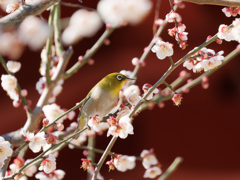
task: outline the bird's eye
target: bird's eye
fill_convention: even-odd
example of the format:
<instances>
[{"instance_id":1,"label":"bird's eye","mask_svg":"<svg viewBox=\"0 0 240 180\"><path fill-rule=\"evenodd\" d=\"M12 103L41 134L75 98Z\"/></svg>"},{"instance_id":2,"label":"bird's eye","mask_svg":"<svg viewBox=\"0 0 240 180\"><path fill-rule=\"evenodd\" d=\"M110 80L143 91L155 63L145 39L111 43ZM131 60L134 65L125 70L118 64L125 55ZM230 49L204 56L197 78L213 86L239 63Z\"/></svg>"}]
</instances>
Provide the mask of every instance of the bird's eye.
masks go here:
<instances>
[{"instance_id":1,"label":"bird's eye","mask_svg":"<svg viewBox=\"0 0 240 180\"><path fill-rule=\"evenodd\" d=\"M120 81L124 78L120 75L117 75L117 79Z\"/></svg>"}]
</instances>

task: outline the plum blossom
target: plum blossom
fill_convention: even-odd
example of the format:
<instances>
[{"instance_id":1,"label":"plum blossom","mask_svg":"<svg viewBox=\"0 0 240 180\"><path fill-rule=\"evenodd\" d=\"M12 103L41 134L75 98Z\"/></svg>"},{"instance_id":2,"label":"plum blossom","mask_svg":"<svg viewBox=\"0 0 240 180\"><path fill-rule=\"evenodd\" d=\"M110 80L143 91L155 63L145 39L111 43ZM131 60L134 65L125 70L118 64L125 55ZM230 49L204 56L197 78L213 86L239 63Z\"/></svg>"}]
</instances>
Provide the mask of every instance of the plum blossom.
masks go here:
<instances>
[{"instance_id":1,"label":"plum blossom","mask_svg":"<svg viewBox=\"0 0 240 180\"><path fill-rule=\"evenodd\" d=\"M56 160L53 154L49 154L49 157L44 160L40 165L39 170L43 170L44 172L48 174L52 172L52 171L56 169Z\"/></svg>"},{"instance_id":2,"label":"plum blossom","mask_svg":"<svg viewBox=\"0 0 240 180\"><path fill-rule=\"evenodd\" d=\"M24 46L23 46L21 41L16 32L11 32L13 33L7 32L3 33L0 33L0 42L4 42L5 43L0 43L0 54L4 56L8 56L11 59L15 60L19 58L21 56L24 49Z\"/></svg>"},{"instance_id":3,"label":"plum blossom","mask_svg":"<svg viewBox=\"0 0 240 180\"><path fill-rule=\"evenodd\" d=\"M49 123L52 123L56 118L65 113L65 111L60 108L61 107L56 104L52 104L50 105L46 105L42 108L43 112L48 120L49 120ZM61 123L68 117L64 116L58 120L57 123Z\"/></svg>"},{"instance_id":4,"label":"plum blossom","mask_svg":"<svg viewBox=\"0 0 240 180\"><path fill-rule=\"evenodd\" d=\"M29 177L32 177L37 171L37 166L33 164L34 165L28 166L28 168L24 170L24 174ZM27 159L24 164L25 165L31 162L33 159Z\"/></svg>"},{"instance_id":5,"label":"plum blossom","mask_svg":"<svg viewBox=\"0 0 240 180\"><path fill-rule=\"evenodd\" d=\"M240 7L224 7L222 10L223 13L228 17L234 16L233 17L237 16L238 13L240 16Z\"/></svg>"},{"instance_id":6,"label":"plum blossom","mask_svg":"<svg viewBox=\"0 0 240 180\"><path fill-rule=\"evenodd\" d=\"M133 127L131 123L130 122L130 118L127 116L122 117L115 125L114 125L110 127L108 131L107 136L111 135L110 134L114 136L118 136L123 139L125 139L128 135L129 134L134 134L133 131Z\"/></svg>"},{"instance_id":7,"label":"plum blossom","mask_svg":"<svg viewBox=\"0 0 240 180\"><path fill-rule=\"evenodd\" d=\"M13 151L11 147L11 145L7 140L6 142L4 138L0 136L0 168L2 168L4 164L5 159L7 159L7 157L12 155Z\"/></svg>"},{"instance_id":8,"label":"plum blossom","mask_svg":"<svg viewBox=\"0 0 240 180\"><path fill-rule=\"evenodd\" d=\"M162 170L157 166L153 166L155 167L152 167L146 170L143 177L145 178L149 178L153 179L154 178L162 173Z\"/></svg>"},{"instance_id":9,"label":"plum blossom","mask_svg":"<svg viewBox=\"0 0 240 180\"><path fill-rule=\"evenodd\" d=\"M8 70L12 73L15 73L19 71L21 67L21 63L19 62L13 61L9 61L7 62L7 66Z\"/></svg>"},{"instance_id":10,"label":"plum blossom","mask_svg":"<svg viewBox=\"0 0 240 180\"><path fill-rule=\"evenodd\" d=\"M47 142L45 138L45 132L41 132L36 134L35 136L34 133L28 132L27 132L23 129L22 128L21 132L25 138L27 143L28 141L29 143L29 148L35 153L39 152L41 149L42 147L44 151L48 149L51 145L49 144L47 144Z\"/></svg>"},{"instance_id":11,"label":"plum blossom","mask_svg":"<svg viewBox=\"0 0 240 180\"><path fill-rule=\"evenodd\" d=\"M124 172L128 170L128 169L130 170L134 168L136 164L135 162L136 158L135 156L130 156L124 155L118 158L114 158L114 164L117 170L122 171L120 172Z\"/></svg>"},{"instance_id":12,"label":"plum blossom","mask_svg":"<svg viewBox=\"0 0 240 180\"><path fill-rule=\"evenodd\" d=\"M73 14L70 19L69 25L64 31L62 37L63 43L67 45L73 44L85 37L91 37L96 34L99 29L101 28L102 24L102 23L101 19L98 13L94 11L88 11L84 9L80 9Z\"/></svg>"},{"instance_id":13,"label":"plum blossom","mask_svg":"<svg viewBox=\"0 0 240 180\"><path fill-rule=\"evenodd\" d=\"M43 47L46 42L47 38L49 37L52 32L51 28L48 26L47 22L44 21L34 16L28 16L28 17L24 19L24 21L20 24L19 31L21 40L33 50L38 50ZM34 42L33 40L34 38Z\"/></svg>"},{"instance_id":14,"label":"plum blossom","mask_svg":"<svg viewBox=\"0 0 240 180\"><path fill-rule=\"evenodd\" d=\"M135 106L141 99L141 97L134 91L129 95L127 96L127 100L130 104Z\"/></svg>"},{"instance_id":15,"label":"plum blossom","mask_svg":"<svg viewBox=\"0 0 240 180\"><path fill-rule=\"evenodd\" d=\"M71 141L71 145L69 142L68 146L70 149L74 149L74 145L77 145L78 146L83 144L87 139L87 133L88 132L84 131L82 133L81 132L78 138L79 139L72 139ZM77 128L77 123L76 126Z\"/></svg>"},{"instance_id":16,"label":"plum blossom","mask_svg":"<svg viewBox=\"0 0 240 180\"><path fill-rule=\"evenodd\" d=\"M192 56L191 55L191 59L186 61L183 63L183 67L185 67L189 70L193 70L194 73L199 72L203 71L201 70L208 71L215 68L220 65L221 65L223 60L224 60L224 56L222 56L224 52L222 51L218 51L220 52L216 53L212 50L204 47L205 48L203 48Z\"/></svg>"},{"instance_id":17,"label":"plum blossom","mask_svg":"<svg viewBox=\"0 0 240 180\"><path fill-rule=\"evenodd\" d=\"M101 0L98 4L97 9L102 18L106 24L108 24L112 27L120 27L120 26L128 23L132 25L135 25L140 23L147 15L150 11L152 6L152 2L148 0L130 0L132 1L125 0L121 1L115 0Z\"/></svg>"},{"instance_id":18,"label":"plum blossom","mask_svg":"<svg viewBox=\"0 0 240 180\"><path fill-rule=\"evenodd\" d=\"M135 85L130 85L132 86L127 87L124 91L123 93L125 97L126 97L131 94L131 93L135 91L139 96L140 94L140 90L139 86Z\"/></svg>"},{"instance_id":19,"label":"plum blossom","mask_svg":"<svg viewBox=\"0 0 240 180\"><path fill-rule=\"evenodd\" d=\"M172 100L176 106L179 106L180 105L183 98L181 94L174 94L173 98L172 99Z\"/></svg>"},{"instance_id":20,"label":"plum blossom","mask_svg":"<svg viewBox=\"0 0 240 180\"><path fill-rule=\"evenodd\" d=\"M119 112L118 111L116 119L118 120L125 116L130 114L130 110L127 106L123 105L121 105L120 108L121 108Z\"/></svg>"},{"instance_id":21,"label":"plum blossom","mask_svg":"<svg viewBox=\"0 0 240 180\"><path fill-rule=\"evenodd\" d=\"M6 10L7 13L11 13L15 11L15 10L19 8L19 5L17 4L8 4Z\"/></svg>"},{"instance_id":22,"label":"plum blossom","mask_svg":"<svg viewBox=\"0 0 240 180\"><path fill-rule=\"evenodd\" d=\"M148 150L150 151L146 150L143 150L140 155L143 159L142 162L143 165L145 169L147 169L151 167L151 165L155 165L158 164L158 161L153 151L153 149Z\"/></svg>"},{"instance_id":23,"label":"plum blossom","mask_svg":"<svg viewBox=\"0 0 240 180\"><path fill-rule=\"evenodd\" d=\"M235 40L239 42L240 44L240 19L236 19L233 21L233 25L234 27L232 29L232 34Z\"/></svg>"},{"instance_id":24,"label":"plum blossom","mask_svg":"<svg viewBox=\"0 0 240 180\"><path fill-rule=\"evenodd\" d=\"M10 75L4 75L4 73L1 77L2 82L1 84L4 90L7 91L11 91L17 88L17 80L14 76Z\"/></svg>"},{"instance_id":25,"label":"plum blossom","mask_svg":"<svg viewBox=\"0 0 240 180\"><path fill-rule=\"evenodd\" d=\"M82 159L82 164L80 168L83 168L84 170L84 171L88 169L89 167L90 169L91 163L90 165L91 161L91 160L86 159L82 158L81 161Z\"/></svg>"},{"instance_id":26,"label":"plum blossom","mask_svg":"<svg viewBox=\"0 0 240 180\"><path fill-rule=\"evenodd\" d=\"M168 56L172 56L173 54L173 50L172 46L174 46L170 43L161 41L162 40L158 40L154 46L153 46L151 50L152 50L152 52L156 53L157 57L160 59L165 59L167 55Z\"/></svg>"},{"instance_id":27,"label":"plum blossom","mask_svg":"<svg viewBox=\"0 0 240 180\"><path fill-rule=\"evenodd\" d=\"M175 21L175 18L177 22L181 22L182 19L180 15L174 11L172 11L166 15L166 20L170 23Z\"/></svg>"},{"instance_id":28,"label":"plum blossom","mask_svg":"<svg viewBox=\"0 0 240 180\"><path fill-rule=\"evenodd\" d=\"M41 180L59 180L63 179L66 173L62 170L58 169L60 170L55 170L51 173L47 174L43 172L40 172L35 175L35 178Z\"/></svg>"},{"instance_id":29,"label":"plum blossom","mask_svg":"<svg viewBox=\"0 0 240 180\"><path fill-rule=\"evenodd\" d=\"M97 132L101 131L100 130L100 126L99 126L102 120L98 115L97 115L93 117L88 121L88 125L92 128Z\"/></svg>"},{"instance_id":30,"label":"plum blossom","mask_svg":"<svg viewBox=\"0 0 240 180\"><path fill-rule=\"evenodd\" d=\"M230 41L234 40L234 38L232 34L232 29L230 28L226 25L223 24L219 26L218 32L217 34L218 38L223 39L229 42Z\"/></svg>"},{"instance_id":31,"label":"plum blossom","mask_svg":"<svg viewBox=\"0 0 240 180\"><path fill-rule=\"evenodd\" d=\"M76 114L75 111L72 111L67 114L67 118L70 120L73 120Z\"/></svg>"},{"instance_id":32,"label":"plum blossom","mask_svg":"<svg viewBox=\"0 0 240 180\"><path fill-rule=\"evenodd\" d=\"M145 94L149 91L148 90L152 87L152 85L147 83L145 84L144 84L142 88ZM147 100L151 100L153 98L153 94L155 94L159 93L159 89L156 88L152 91L154 92L151 92L147 98Z\"/></svg>"}]
</instances>

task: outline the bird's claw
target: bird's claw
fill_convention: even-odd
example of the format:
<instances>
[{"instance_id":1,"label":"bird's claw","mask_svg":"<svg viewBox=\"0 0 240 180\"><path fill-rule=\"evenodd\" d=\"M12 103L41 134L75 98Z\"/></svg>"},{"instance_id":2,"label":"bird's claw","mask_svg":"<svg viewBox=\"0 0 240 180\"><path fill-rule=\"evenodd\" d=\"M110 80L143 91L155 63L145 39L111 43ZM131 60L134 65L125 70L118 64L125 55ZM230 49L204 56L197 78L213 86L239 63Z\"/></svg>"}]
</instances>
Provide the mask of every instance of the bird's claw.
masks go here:
<instances>
[{"instance_id":1,"label":"bird's claw","mask_svg":"<svg viewBox=\"0 0 240 180\"><path fill-rule=\"evenodd\" d=\"M91 130L91 128L87 123L86 126L88 129L89 130Z\"/></svg>"}]
</instances>

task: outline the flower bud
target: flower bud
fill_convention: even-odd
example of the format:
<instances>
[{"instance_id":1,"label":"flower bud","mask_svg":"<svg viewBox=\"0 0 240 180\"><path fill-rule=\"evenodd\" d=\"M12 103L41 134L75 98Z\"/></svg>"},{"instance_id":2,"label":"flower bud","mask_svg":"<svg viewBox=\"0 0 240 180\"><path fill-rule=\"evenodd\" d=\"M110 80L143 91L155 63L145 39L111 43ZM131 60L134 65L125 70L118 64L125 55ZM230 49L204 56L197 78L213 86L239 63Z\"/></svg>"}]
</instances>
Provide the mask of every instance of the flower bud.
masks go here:
<instances>
[{"instance_id":1,"label":"flower bud","mask_svg":"<svg viewBox=\"0 0 240 180\"><path fill-rule=\"evenodd\" d=\"M79 62L83 62L84 58L83 56L79 56L78 59Z\"/></svg>"},{"instance_id":2,"label":"flower bud","mask_svg":"<svg viewBox=\"0 0 240 180\"><path fill-rule=\"evenodd\" d=\"M139 65L139 59L135 57L135 58L132 59L132 64L135 66Z\"/></svg>"},{"instance_id":3,"label":"flower bud","mask_svg":"<svg viewBox=\"0 0 240 180\"><path fill-rule=\"evenodd\" d=\"M46 127L48 125L49 121L47 118L45 118L42 120L43 126L44 127Z\"/></svg>"},{"instance_id":4,"label":"flower bud","mask_svg":"<svg viewBox=\"0 0 240 180\"><path fill-rule=\"evenodd\" d=\"M58 131L62 131L64 129L64 125L61 123L57 123L57 127Z\"/></svg>"},{"instance_id":5,"label":"flower bud","mask_svg":"<svg viewBox=\"0 0 240 180\"><path fill-rule=\"evenodd\" d=\"M105 39L104 42L104 43L106 46L110 45L110 40L109 39Z\"/></svg>"},{"instance_id":6,"label":"flower bud","mask_svg":"<svg viewBox=\"0 0 240 180\"><path fill-rule=\"evenodd\" d=\"M88 59L87 62L89 65L93 65L94 64L94 60L92 59Z\"/></svg>"},{"instance_id":7,"label":"flower bud","mask_svg":"<svg viewBox=\"0 0 240 180\"><path fill-rule=\"evenodd\" d=\"M28 93L29 92L25 89L22 89L21 92L21 96L26 97Z\"/></svg>"},{"instance_id":8,"label":"flower bud","mask_svg":"<svg viewBox=\"0 0 240 180\"><path fill-rule=\"evenodd\" d=\"M172 99L172 100L176 106L179 106L181 103L182 99L183 99L181 94L174 94L173 98Z\"/></svg>"}]
</instances>

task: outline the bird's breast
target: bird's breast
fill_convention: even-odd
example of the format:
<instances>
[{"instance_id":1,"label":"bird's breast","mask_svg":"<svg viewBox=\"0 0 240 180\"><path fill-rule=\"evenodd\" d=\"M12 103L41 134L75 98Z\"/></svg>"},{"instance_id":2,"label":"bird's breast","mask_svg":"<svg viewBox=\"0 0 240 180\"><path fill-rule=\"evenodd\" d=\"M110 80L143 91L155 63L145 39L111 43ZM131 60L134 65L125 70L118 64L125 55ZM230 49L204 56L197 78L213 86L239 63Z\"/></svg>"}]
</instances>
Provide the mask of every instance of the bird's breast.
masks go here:
<instances>
[{"instance_id":1,"label":"bird's breast","mask_svg":"<svg viewBox=\"0 0 240 180\"><path fill-rule=\"evenodd\" d=\"M82 108L82 114L83 112L85 116L89 118L94 116L97 115L102 118L110 112L113 107L114 107L118 100L118 96L117 96L112 93L101 88L98 87L94 89L90 97L86 102Z\"/></svg>"}]
</instances>

